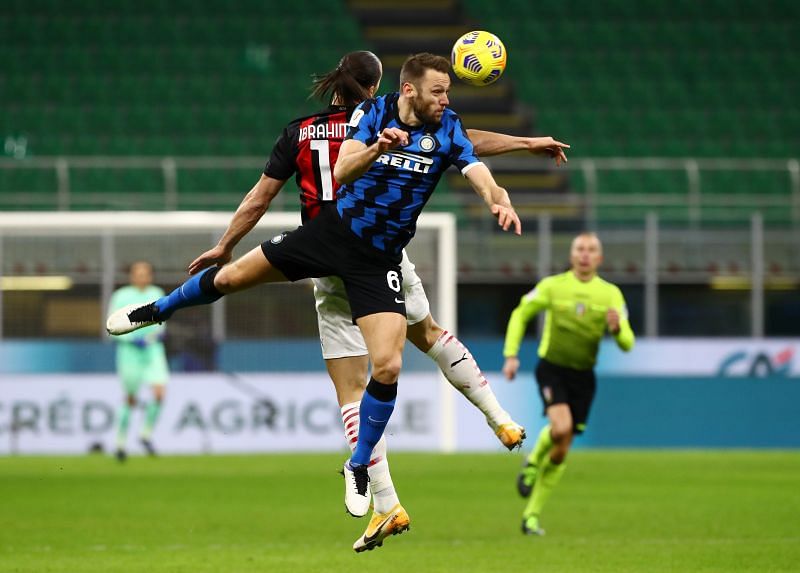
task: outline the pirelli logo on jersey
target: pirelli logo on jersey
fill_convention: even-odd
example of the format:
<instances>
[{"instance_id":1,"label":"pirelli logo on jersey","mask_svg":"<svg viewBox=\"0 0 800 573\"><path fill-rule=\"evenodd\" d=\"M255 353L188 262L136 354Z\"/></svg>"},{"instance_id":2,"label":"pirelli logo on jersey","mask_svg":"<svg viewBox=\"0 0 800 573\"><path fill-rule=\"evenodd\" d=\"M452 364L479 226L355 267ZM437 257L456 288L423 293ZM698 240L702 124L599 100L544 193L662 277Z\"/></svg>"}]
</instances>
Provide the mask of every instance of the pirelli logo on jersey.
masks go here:
<instances>
[{"instance_id":1,"label":"pirelli logo on jersey","mask_svg":"<svg viewBox=\"0 0 800 573\"><path fill-rule=\"evenodd\" d=\"M301 142L308 139L312 140L335 139L343 139L347 136L348 127L348 123L330 123L328 124L323 124L303 126L299 130L298 140Z\"/></svg>"},{"instance_id":2,"label":"pirelli logo on jersey","mask_svg":"<svg viewBox=\"0 0 800 573\"><path fill-rule=\"evenodd\" d=\"M395 150L381 155L375 162L406 170L425 174L429 172L434 160L431 158L403 151L399 151Z\"/></svg>"}]
</instances>

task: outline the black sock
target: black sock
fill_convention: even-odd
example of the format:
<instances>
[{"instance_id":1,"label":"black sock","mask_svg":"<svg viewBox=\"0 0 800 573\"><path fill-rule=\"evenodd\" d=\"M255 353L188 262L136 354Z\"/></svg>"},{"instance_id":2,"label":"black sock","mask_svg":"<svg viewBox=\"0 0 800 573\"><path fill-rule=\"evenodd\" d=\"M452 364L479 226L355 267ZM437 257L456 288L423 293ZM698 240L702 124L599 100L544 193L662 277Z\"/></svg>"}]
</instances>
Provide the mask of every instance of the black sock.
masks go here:
<instances>
[{"instance_id":1,"label":"black sock","mask_svg":"<svg viewBox=\"0 0 800 573\"><path fill-rule=\"evenodd\" d=\"M203 293L216 298L220 298L225 295L218 290L214 284L214 279L218 272L220 271L221 267L212 267L200 277L199 286L200 289Z\"/></svg>"}]
</instances>

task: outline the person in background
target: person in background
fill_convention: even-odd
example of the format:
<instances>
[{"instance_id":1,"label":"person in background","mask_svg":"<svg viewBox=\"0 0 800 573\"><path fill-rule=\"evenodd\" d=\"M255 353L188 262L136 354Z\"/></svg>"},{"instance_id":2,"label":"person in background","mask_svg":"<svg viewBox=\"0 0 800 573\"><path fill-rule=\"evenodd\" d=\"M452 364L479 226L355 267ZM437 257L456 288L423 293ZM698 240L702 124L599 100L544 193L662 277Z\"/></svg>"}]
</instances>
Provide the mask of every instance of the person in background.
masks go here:
<instances>
[{"instance_id":1,"label":"person in background","mask_svg":"<svg viewBox=\"0 0 800 573\"><path fill-rule=\"evenodd\" d=\"M153 457L156 453L152 441L152 433L158 419L165 393L165 387L169 377L169 370L163 340L166 326L157 324L114 338L116 345L116 365L117 373L122 383L125 396L118 417L116 445L116 458L123 463L127 457L127 438L132 409L137 405L139 391L143 385L149 385L152 391L152 399L147 403L140 441L146 452ZM130 265L129 276L129 285L121 287L113 293L109 307L110 313L131 304L145 303L164 295L164 291L153 284L153 266L147 261L136 261Z\"/></svg>"},{"instance_id":2,"label":"person in background","mask_svg":"<svg viewBox=\"0 0 800 573\"><path fill-rule=\"evenodd\" d=\"M543 335L538 348L539 361L534 373L549 422L541 431L536 443L517 479L517 487L521 496L530 499L523 513L522 533L532 535L544 535L539 523L541 511L551 493L565 471L565 460L574 436L584 431L595 392L596 382L594 368L601 340L607 331L623 351L629 351L634 346L634 334L629 324L625 301L619 288L597 276L597 269L602 261L602 244L595 233L581 233L573 239L570 255L571 268L567 272L545 278L523 297L511 316L508 324L503 352L505 359L503 373L509 381L514 379L520 366L518 354L527 324L539 311L546 311Z\"/></svg>"}]
</instances>

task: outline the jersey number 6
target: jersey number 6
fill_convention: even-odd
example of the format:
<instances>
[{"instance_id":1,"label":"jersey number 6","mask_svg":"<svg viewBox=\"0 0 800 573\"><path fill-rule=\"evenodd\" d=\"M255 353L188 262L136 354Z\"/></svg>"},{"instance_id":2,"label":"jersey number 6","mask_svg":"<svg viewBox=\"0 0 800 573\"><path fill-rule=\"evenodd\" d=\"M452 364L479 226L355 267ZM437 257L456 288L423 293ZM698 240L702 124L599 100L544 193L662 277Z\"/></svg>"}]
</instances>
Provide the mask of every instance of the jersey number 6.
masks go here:
<instances>
[{"instance_id":1,"label":"jersey number 6","mask_svg":"<svg viewBox=\"0 0 800 573\"><path fill-rule=\"evenodd\" d=\"M398 273L395 271L389 271L386 276L388 285L392 290L396 292L400 292L401 288L400 279Z\"/></svg>"}]
</instances>

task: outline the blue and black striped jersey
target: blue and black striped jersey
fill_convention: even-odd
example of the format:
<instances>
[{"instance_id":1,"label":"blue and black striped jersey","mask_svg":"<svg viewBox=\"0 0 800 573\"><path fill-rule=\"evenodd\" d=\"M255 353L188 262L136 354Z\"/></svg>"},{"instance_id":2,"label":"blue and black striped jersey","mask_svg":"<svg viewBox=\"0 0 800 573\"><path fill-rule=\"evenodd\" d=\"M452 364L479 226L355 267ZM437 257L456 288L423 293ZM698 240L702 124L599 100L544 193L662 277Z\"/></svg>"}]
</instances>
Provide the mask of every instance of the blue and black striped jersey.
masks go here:
<instances>
[{"instance_id":1,"label":"blue and black striped jersey","mask_svg":"<svg viewBox=\"0 0 800 573\"><path fill-rule=\"evenodd\" d=\"M384 128L397 127L409 133L409 145L383 153L363 176L352 183L342 186L337 193L337 208L342 220L354 233L380 250L395 254L399 253L415 234L417 219L445 170L452 164L465 173L480 162L456 112L445 109L440 123L411 127L401 122L398 113L398 92L374 99L367 100L358 106L351 117L347 139L355 139L369 146L377 140L378 135Z\"/></svg>"}]
</instances>

